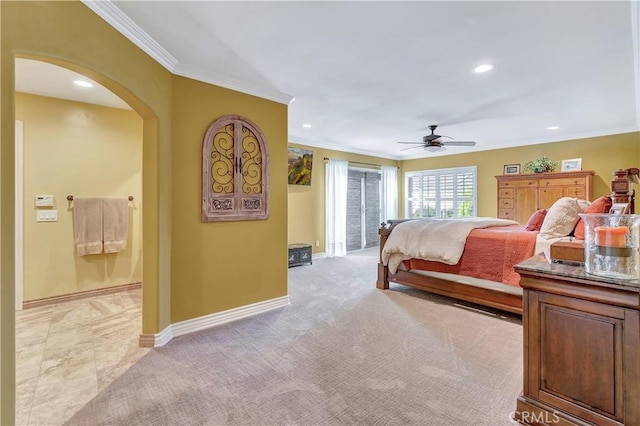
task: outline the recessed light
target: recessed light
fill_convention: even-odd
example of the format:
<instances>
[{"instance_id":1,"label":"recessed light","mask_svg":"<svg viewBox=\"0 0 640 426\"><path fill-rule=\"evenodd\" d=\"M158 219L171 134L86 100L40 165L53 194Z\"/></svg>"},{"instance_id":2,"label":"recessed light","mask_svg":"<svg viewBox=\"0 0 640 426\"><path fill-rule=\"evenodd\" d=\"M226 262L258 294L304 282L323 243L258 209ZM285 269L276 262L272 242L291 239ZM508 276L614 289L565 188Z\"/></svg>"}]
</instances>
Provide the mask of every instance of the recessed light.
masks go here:
<instances>
[{"instance_id":1,"label":"recessed light","mask_svg":"<svg viewBox=\"0 0 640 426\"><path fill-rule=\"evenodd\" d=\"M482 73L487 72L493 69L495 65L491 64L483 64L474 68L474 73Z\"/></svg>"},{"instance_id":2,"label":"recessed light","mask_svg":"<svg viewBox=\"0 0 640 426\"><path fill-rule=\"evenodd\" d=\"M90 83L86 81L82 80L75 80L74 83L75 84L81 87L89 88L94 86Z\"/></svg>"},{"instance_id":3,"label":"recessed light","mask_svg":"<svg viewBox=\"0 0 640 426\"><path fill-rule=\"evenodd\" d=\"M546 130L555 130L559 129L559 126L551 126L546 128L548 129Z\"/></svg>"},{"instance_id":4,"label":"recessed light","mask_svg":"<svg viewBox=\"0 0 640 426\"><path fill-rule=\"evenodd\" d=\"M311 128L312 126L313 125L306 123L308 124L303 124L302 127L305 128Z\"/></svg>"}]
</instances>

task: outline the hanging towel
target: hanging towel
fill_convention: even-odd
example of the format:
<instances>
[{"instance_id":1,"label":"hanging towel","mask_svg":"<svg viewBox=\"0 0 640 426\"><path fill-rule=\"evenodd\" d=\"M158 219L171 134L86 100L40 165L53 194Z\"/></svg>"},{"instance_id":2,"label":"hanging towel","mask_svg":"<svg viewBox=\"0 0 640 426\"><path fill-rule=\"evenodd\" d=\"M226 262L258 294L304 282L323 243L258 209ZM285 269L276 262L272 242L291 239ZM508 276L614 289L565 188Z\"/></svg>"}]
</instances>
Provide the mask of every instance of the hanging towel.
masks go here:
<instances>
[{"instance_id":1,"label":"hanging towel","mask_svg":"<svg viewBox=\"0 0 640 426\"><path fill-rule=\"evenodd\" d=\"M74 241L77 254L80 256L103 253L103 224L102 199L98 198L75 198L73 210L74 214Z\"/></svg>"},{"instance_id":2,"label":"hanging towel","mask_svg":"<svg viewBox=\"0 0 640 426\"><path fill-rule=\"evenodd\" d=\"M103 227L104 253L113 253L125 251L127 245L128 231L128 198L102 198L103 212Z\"/></svg>"}]
</instances>

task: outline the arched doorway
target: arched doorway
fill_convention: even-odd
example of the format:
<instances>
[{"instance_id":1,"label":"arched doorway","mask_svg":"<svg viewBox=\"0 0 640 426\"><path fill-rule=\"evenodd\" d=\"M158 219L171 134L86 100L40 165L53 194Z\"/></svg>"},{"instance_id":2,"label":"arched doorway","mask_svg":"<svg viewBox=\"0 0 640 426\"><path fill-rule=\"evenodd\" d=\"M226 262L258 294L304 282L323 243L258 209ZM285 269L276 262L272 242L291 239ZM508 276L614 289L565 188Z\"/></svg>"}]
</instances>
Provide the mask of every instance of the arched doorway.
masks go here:
<instances>
[{"instance_id":1,"label":"arched doorway","mask_svg":"<svg viewBox=\"0 0 640 426\"><path fill-rule=\"evenodd\" d=\"M16 424L62 423L146 352L138 347L138 337L142 330L141 289L118 288L129 280L142 281L142 221L142 118L130 109L100 105L68 95L57 96L53 91L40 93L32 87L23 91L22 73L30 73L26 63L36 67L36 74L40 79L60 72L68 79L88 79L57 66L37 61L16 59L16 119L21 120L24 139L24 179L19 179L20 170L16 167L16 182L22 181L22 195L16 187L16 200L24 199L21 215L16 214L16 241L23 242L24 274L16 264L16 276L24 276L24 299L30 308L18 313L16 320ZM77 256L69 244L73 237L73 202L67 201L65 194L80 196L119 196L121 191L134 197L128 210L128 249L116 255ZM51 205L39 206L34 200L52 194ZM41 213L51 216L55 212L56 220L39 221ZM46 86L52 90L53 78L46 78Z\"/></svg>"}]
</instances>

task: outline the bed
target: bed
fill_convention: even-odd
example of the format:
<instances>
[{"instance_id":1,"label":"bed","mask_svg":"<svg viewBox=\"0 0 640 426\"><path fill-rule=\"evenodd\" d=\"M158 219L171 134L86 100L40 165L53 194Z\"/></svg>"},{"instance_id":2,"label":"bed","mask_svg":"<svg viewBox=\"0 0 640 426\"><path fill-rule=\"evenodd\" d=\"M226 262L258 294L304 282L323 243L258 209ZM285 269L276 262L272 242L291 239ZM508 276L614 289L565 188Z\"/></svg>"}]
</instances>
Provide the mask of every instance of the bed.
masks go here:
<instances>
[{"instance_id":1,"label":"bed","mask_svg":"<svg viewBox=\"0 0 640 426\"><path fill-rule=\"evenodd\" d=\"M519 225L514 222L502 224L498 222L494 225L472 229L468 234L462 253L458 261L453 264L449 264L439 261L414 258L404 254L400 256L401 261L396 268L385 247L393 231L401 223L423 221L411 219L407 220L392 220L380 227L380 260L378 266L377 289L388 289L391 282L413 287L430 292L515 313L522 313L522 290L519 285L519 274L513 269L514 265L548 248L555 239L538 238L538 232L525 230L525 225ZM407 231L407 224L399 228L417 235L416 231ZM391 245L398 242L392 240Z\"/></svg>"}]
</instances>

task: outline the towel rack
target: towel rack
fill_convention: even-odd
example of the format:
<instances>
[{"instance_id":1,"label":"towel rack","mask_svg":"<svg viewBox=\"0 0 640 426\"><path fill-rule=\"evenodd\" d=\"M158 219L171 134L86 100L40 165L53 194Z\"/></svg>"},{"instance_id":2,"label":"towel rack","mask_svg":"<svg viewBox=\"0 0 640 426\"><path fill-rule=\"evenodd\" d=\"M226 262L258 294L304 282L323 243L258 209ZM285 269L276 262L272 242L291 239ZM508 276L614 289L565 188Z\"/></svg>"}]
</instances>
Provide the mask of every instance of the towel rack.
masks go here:
<instances>
[{"instance_id":1,"label":"towel rack","mask_svg":"<svg viewBox=\"0 0 640 426\"><path fill-rule=\"evenodd\" d=\"M73 201L74 197L73 195L69 195L65 198L69 201ZM134 199L134 197L132 196L128 196L128 200L131 201L135 200Z\"/></svg>"}]
</instances>

